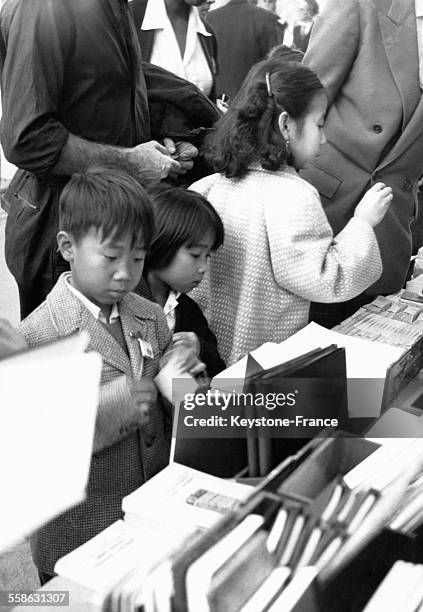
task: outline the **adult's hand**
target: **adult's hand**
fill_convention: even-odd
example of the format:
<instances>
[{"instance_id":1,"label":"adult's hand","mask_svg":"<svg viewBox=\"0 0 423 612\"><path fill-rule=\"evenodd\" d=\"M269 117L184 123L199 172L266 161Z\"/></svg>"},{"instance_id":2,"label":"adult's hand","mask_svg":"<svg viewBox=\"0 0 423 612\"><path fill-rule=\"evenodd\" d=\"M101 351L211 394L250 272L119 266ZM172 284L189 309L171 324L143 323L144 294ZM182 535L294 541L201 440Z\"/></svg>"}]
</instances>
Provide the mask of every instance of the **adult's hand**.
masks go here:
<instances>
[{"instance_id":1,"label":"adult's hand","mask_svg":"<svg viewBox=\"0 0 423 612\"><path fill-rule=\"evenodd\" d=\"M176 143L170 138L164 138L163 143L168 153L174 159L178 161L180 165L180 168L176 170L172 170L170 174L174 176L182 175L193 168L194 160L198 155L198 150L195 146L188 142L180 141Z\"/></svg>"},{"instance_id":2,"label":"adult's hand","mask_svg":"<svg viewBox=\"0 0 423 612\"><path fill-rule=\"evenodd\" d=\"M150 185L158 182L165 178L170 174L177 174L181 172L181 164L176 160L172 159L167 148L155 141L148 141L150 142L140 144L133 148L128 150L128 159L131 164L136 167L139 173L139 178L143 184Z\"/></svg>"}]
</instances>

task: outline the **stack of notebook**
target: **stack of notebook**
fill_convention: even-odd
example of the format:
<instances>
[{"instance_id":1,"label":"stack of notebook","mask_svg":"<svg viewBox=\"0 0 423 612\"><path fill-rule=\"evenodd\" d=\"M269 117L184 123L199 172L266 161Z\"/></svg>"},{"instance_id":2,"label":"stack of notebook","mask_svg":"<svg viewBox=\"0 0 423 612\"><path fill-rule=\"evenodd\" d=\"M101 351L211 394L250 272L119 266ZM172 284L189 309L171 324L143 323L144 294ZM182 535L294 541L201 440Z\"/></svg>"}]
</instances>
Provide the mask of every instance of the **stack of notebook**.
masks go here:
<instances>
[{"instance_id":1,"label":"stack of notebook","mask_svg":"<svg viewBox=\"0 0 423 612\"><path fill-rule=\"evenodd\" d=\"M117 522L92 540L59 561L55 570L61 575L96 589L104 612L298 612L318 612L321 597L326 585L389 523L404 500L412 501L420 490L423 459L423 442L419 440L385 448L366 440L338 435L311 442L294 457L286 460L276 468L255 488L203 474L176 464L167 468L140 489L124 499L125 520Z\"/></svg>"}]
</instances>

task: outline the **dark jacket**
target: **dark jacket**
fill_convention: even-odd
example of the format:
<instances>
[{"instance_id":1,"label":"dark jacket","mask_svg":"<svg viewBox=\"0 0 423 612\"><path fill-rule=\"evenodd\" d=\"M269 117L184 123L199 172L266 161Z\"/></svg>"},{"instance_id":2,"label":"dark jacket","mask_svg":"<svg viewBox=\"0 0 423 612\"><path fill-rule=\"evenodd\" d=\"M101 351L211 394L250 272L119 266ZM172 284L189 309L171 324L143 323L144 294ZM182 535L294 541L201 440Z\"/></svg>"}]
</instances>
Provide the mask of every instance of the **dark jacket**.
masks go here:
<instances>
[{"instance_id":1,"label":"dark jacket","mask_svg":"<svg viewBox=\"0 0 423 612\"><path fill-rule=\"evenodd\" d=\"M245 77L252 66L257 62L263 59L271 48L283 42L284 32L284 26L278 21L278 17L270 11L249 4L247 0L232 0L226 5L208 13L207 21L213 28L217 39L218 61L219 70L216 79L216 88L217 98L226 93L232 100L238 91Z\"/></svg>"},{"instance_id":2,"label":"dark jacket","mask_svg":"<svg viewBox=\"0 0 423 612\"><path fill-rule=\"evenodd\" d=\"M207 321L197 303L185 294L181 294L178 299L178 305L175 309L175 333L180 332L193 332L198 336L200 343L200 359L206 364L208 376L213 377L220 372L226 367L218 352L216 338L210 329ZM134 292L141 296L150 300L154 301L151 291L145 278L143 277Z\"/></svg>"},{"instance_id":3,"label":"dark jacket","mask_svg":"<svg viewBox=\"0 0 423 612\"><path fill-rule=\"evenodd\" d=\"M134 26L130 19L130 40L122 33L115 10L120 4L111 0L57 0L49 3L39 0L31 1L30 14L26 0L12 0L2 7L0 22L0 56L3 100L2 143L7 159L19 167L4 197L4 206L9 212L6 228L6 261L19 286L22 316L26 316L44 299L60 274L69 267L57 251L56 244L58 198L69 177L52 174L69 132L95 142L128 147L167 135L179 140L190 140L198 144L204 128L211 127L220 114L215 106L193 85L160 68L141 63L141 55Z\"/></svg>"},{"instance_id":4,"label":"dark jacket","mask_svg":"<svg viewBox=\"0 0 423 612\"><path fill-rule=\"evenodd\" d=\"M144 61L149 62L151 57L155 34L155 30L141 30L148 2L148 0L133 0L128 4L132 13L138 36ZM205 27L212 36L205 36L199 33L198 35L200 43L213 78L213 86L210 95L211 100L216 100L215 81L217 70L217 49L215 33L209 24L205 23Z\"/></svg>"}]
</instances>

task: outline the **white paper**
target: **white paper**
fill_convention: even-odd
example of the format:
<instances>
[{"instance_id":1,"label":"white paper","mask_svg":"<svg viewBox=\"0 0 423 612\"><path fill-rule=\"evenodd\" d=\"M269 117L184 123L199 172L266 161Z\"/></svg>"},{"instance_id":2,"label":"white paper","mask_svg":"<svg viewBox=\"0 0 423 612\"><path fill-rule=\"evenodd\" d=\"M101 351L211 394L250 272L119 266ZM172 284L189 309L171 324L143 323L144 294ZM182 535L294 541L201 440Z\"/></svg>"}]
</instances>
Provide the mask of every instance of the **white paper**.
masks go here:
<instances>
[{"instance_id":1,"label":"white paper","mask_svg":"<svg viewBox=\"0 0 423 612\"><path fill-rule=\"evenodd\" d=\"M182 541L180 534L176 533L172 536L169 530L163 529L161 525L148 522L134 526L120 519L83 545L58 560L55 566L55 572L62 576L97 591L106 593L112 591L113 587L122 581L122 585L130 580L132 571L141 574L146 573L168 552Z\"/></svg>"},{"instance_id":2,"label":"white paper","mask_svg":"<svg viewBox=\"0 0 423 612\"><path fill-rule=\"evenodd\" d=\"M216 477L176 463L172 463L134 492L122 499L122 510L128 515L146 517L166 525L172 525L182 528L189 525L192 530L199 528L208 528L213 525L222 517L222 513L210 509L199 505L194 505L187 500L201 490L205 490L213 494L221 495L236 500L243 500L251 493L253 487Z\"/></svg>"},{"instance_id":3,"label":"white paper","mask_svg":"<svg viewBox=\"0 0 423 612\"><path fill-rule=\"evenodd\" d=\"M89 472L98 399L98 393L101 369L101 357L95 353L85 354L80 352L85 344L84 338L68 344L65 340L65 348L60 342L38 350L32 350L0 363L0 486L2 493L2 503L0 507L0 551L12 545L46 522L83 499Z\"/></svg>"},{"instance_id":4,"label":"white paper","mask_svg":"<svg viewBox=\"0 0 423 612\"><path fill-rule=\"evenodd\" d=\"M334 344L341 348L345 347L349 413L350 417L379 417L381 407L386 373L390 365L399 359L404 352L401 348L347 335L327 329L313 322L279 344L273 343L266 343L251 353L254 358L264 369L280 364L300 356L312 350ZM244 358L214 378L212 384L213 388L224 388L225 379L244 378L248 358ZM364 388L362 397L358 395L359 387L350 379L371 379L375 381L371 389L372 395L365 394Z\"/></svg>"},{"instance_id":5,"label":"white paper","mask_svg":"<svg viewBox=\"0 0 423 612\"><path fill-rule=\"evenodd\" d=\"M343 477L345 483L352 489L358 488L362 488L366 489L371 487L381 490L386 482L389 482L404 471L408 469L410 463L414 465L421 463L423 456L423 439L397 438L393 438L382 440L377 438L371 440L378 443L383 442L383 444L351 470Z\"/></svg>"}]
</instances>

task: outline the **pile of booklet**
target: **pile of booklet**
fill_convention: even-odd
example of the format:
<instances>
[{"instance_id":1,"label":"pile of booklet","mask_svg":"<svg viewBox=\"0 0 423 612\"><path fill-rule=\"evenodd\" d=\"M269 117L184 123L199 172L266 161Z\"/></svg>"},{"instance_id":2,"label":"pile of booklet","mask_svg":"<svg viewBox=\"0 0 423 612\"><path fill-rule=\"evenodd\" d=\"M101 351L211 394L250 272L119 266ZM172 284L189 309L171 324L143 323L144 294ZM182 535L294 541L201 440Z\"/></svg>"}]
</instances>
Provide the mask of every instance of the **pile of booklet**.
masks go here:
<instances>
[{"instance_id":1,"label":"pile of booklet","mask_svg":"<svg viewBox=\"0 0 423 612\"><path fill-rule=\"evenodd\" d=\"M318 441L314 440L275 469L255 488L211 476L177 464L172 464L123 501L125 519L114 524L89 542L60 560L55 567L57 573L89 587L95 591L102 610L110 612L218 612L319 611L319 591L389 523L401 505L414 498L412 488L420 487L423 461L423 440L395 441L382 445L363 439L339 435Z\"/></svg>"},{"instance_id":2,"label":"pile of booklet","mask_svg":"<svg viewBox=\"0 0 423 612\"><path fill-rule=\"evenodd\" d=\"M123 612L137 610L136 602L145 598L147 578L157 563L187 540L193 542L215 525L224 516L233 516L240 503L253 493L253 487L215 477L178 464L172 463L141 487L123 499L122 504L125 519L116 522L85 544L60 559L55 566L55 573L93 590L93 600L101 604L101 609Z\"/></svg>"},{"instance_id":3,"label":"pile of booklet","mask_svg":"<svg viewBox=\"0 0 423 612\"><path fill-rule=\"evenodd\" d=\"M411 348L423 336L423 303L417 303L406 299L408 294L406 292L390 296L379 296L372 302L361 308L334 329L342 333L364 338L407 349Z\"/></svg>"}]
</instances>

